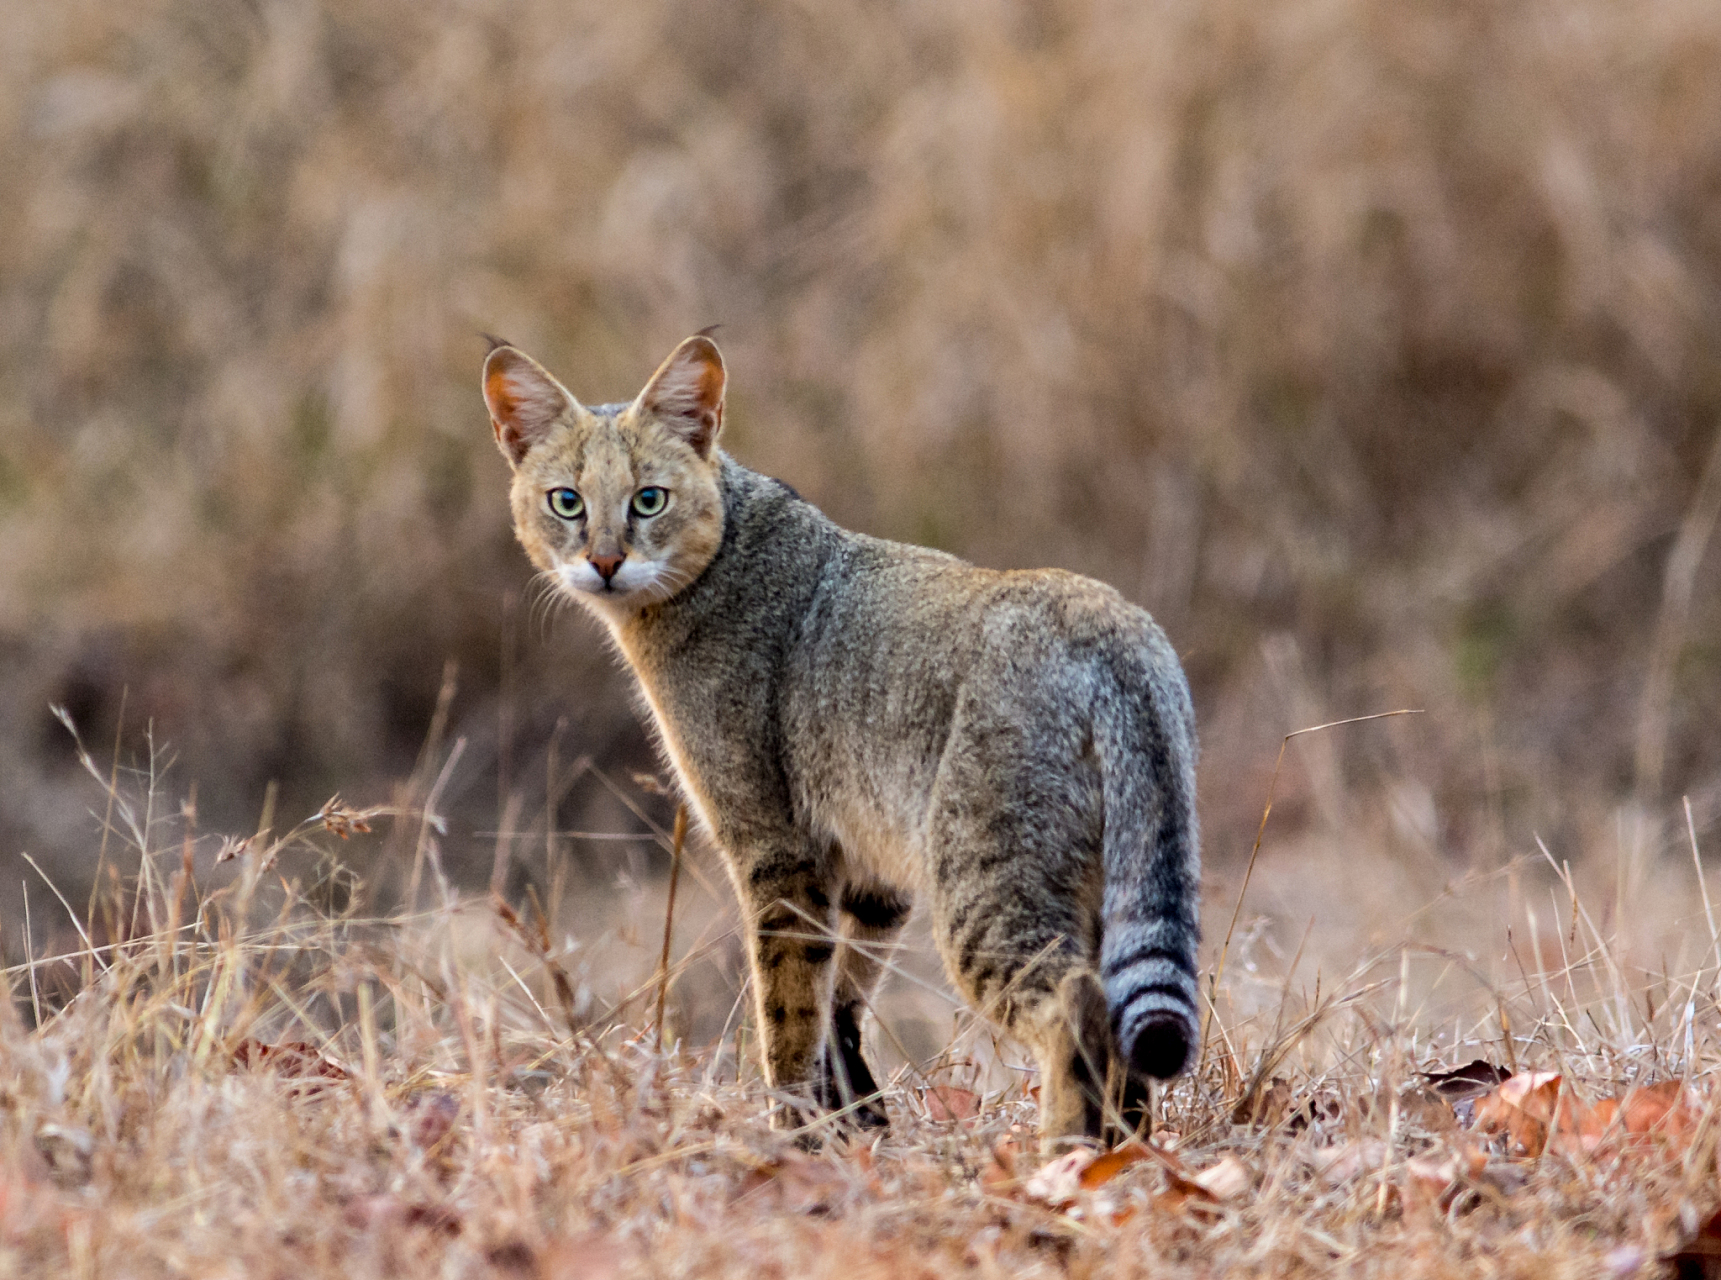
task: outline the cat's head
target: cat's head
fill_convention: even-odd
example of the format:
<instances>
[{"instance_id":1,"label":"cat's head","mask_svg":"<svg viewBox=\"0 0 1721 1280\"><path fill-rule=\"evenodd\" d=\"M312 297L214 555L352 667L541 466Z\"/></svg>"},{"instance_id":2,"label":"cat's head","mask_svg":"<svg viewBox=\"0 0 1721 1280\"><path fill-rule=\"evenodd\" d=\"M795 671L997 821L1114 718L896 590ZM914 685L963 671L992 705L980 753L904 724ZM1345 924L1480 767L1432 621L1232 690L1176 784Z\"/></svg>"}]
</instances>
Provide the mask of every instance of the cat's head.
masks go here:
<instances>
[{"instance_id":1,"label":"cat's head","mask_svg":"<svg viewBox=\"0 0 1721 1280\"><path fill-rule=\"evenodd\" d=\"M721 354L710 338L699 334L680 343L631 404L586 408L536 361L509 345L498 345L484 361L483 390L498 444L513 469L511 498L516 534L535 565L553 576L560 589L617 621L675 594L698 576L722 542L723 516L716 437L721 429L726 376Z\"/></svg>"}]
</instances>

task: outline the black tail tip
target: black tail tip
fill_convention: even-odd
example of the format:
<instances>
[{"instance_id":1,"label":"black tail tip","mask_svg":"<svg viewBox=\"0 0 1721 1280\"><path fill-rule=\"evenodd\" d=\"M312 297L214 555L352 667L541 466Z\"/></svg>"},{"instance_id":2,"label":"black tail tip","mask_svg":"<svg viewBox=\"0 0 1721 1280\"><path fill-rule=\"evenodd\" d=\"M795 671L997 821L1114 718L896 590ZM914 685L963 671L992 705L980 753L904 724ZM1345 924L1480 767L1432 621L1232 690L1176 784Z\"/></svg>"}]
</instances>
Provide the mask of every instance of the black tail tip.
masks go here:
<instances>
[{"instance_id":1,"label":"black tail tip","mask_svg":"<svg viewBox=\"0 0 1721 1280\"><path fill-rule=\"evenodd\" d=\"M1164 1013L1150 1016L1144 1020L1135 1038L1130 1055L1131 1064L1137 1074L1162 1080L1176 1077L1188 1067L1193 1047L1194 1037L1187 1021L1173 1014Z\"/></svg>"}]
</instances>

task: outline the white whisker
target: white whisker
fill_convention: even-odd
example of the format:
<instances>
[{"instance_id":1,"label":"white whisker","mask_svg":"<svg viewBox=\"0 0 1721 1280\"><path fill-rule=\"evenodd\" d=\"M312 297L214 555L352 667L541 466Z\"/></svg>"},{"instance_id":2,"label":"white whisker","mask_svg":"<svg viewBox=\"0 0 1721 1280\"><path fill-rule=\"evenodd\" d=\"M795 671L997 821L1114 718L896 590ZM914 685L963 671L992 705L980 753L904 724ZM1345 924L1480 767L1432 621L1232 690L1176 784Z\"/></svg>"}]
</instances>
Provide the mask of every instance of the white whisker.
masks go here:
<instances>
[{"instance_id":1,"label":"white whisker","mask_svg":"<svg viewBox=\"0 0 1721 1280\"><path fill-rule=\"evenodd\" d=\"M540 638L547 638L552 628L555 614L568 603L566 597L560 588L557 576L553 571L539 571L532 580L533 597L529 613L532 624L539 627Z\"/></svg>"}]
</instances>

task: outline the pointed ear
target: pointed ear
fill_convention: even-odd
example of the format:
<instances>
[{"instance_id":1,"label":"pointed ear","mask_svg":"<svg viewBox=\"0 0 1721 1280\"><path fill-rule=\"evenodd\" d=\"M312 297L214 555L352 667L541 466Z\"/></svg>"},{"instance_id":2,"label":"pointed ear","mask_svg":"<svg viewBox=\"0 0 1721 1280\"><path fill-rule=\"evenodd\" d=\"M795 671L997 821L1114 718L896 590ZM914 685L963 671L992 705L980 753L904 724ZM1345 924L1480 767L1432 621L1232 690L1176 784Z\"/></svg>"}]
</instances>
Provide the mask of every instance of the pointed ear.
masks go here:
<instances>
[{"instance_id":1,"label":"pointed ear","mask_svg":"<svg viewBox=\"0 0 1721 1280\"><path fill-rule=\"evenodd\" d=\"M691 445L701 458L708 458L721 428L726 384L726 372L720 352L712 340L702 334L684 340L655 373L635 401L635 409L652 414Z\"/></svg>"},{"instance_id":2,"label":"pointed ear","mask_svg":"<svg viewBox=\"0 0 1721 1280\"><path fill-rule=\"evenodd\" d=\"M513 466L517 466L531 448L542 442L559 419L578 407L577 401L539 364L512 346L502 345L490 351L483 368L483 390L498 445Z\"/></svg>"}]
</instances>

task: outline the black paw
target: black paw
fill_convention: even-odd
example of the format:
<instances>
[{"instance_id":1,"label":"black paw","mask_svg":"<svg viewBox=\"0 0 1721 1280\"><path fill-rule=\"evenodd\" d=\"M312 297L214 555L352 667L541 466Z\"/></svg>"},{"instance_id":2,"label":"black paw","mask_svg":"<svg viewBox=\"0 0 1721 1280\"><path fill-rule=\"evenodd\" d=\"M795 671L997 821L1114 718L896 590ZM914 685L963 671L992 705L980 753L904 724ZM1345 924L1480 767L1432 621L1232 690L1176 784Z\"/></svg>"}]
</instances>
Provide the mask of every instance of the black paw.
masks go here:
<instances>
[{"instance_id":1,"label":"black paw","mask_svg":"<svg viewBox=\"0 0 1721 1280\"><path fill-rule=\"evenodd\" d=\"M851 1127L864 1132L874 1132L888 1129L890 1122L881 1099L868 1099L841 1119Z\"/></svg>"},{"instance_id":2,"label":"black paw","mask_svg":"<svg viewBox=\"0 0 1721 1280\"><path fill-rule=\"evenodd\" d=\"M843 1099L845 1091L839 1089L834 1081L827 1078L815 1091L815 1101L826 1114L833 1116L831 1124L841 1129L865 1131L874 1131L889 1128L889 1119L882 1099L871 1089L856 1102L850 1094L848 1100Z\"/></svg>"}]
</instances>

